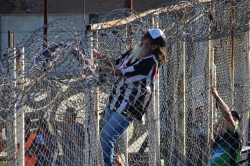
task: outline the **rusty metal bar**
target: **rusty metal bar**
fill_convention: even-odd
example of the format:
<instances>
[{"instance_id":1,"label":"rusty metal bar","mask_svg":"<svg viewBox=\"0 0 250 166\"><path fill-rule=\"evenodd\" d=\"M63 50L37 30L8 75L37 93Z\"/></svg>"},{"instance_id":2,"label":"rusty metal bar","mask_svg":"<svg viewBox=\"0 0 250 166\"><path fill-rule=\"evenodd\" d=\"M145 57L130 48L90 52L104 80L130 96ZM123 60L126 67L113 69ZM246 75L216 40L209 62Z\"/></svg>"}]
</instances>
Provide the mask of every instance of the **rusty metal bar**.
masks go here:
<instances>
[{"instance_id":1,"label":"rusty metal bar","mask_svg":"<svg viewBox=\"0 0 250 166\"><path fill-rule=\"evenodd\" d=\"M234 30L235 26L234 28L235 24L235 4L233 3L231 3L232 10L232 14L231 27L232 28L231 35L232 44L231 47L232 51L231 56L231 62L230 71L231 87L233 93L234 91L234 63L235 49L234 51L235 47L234 49L235 45L235 34ZM233 95L232 93L232 97L231 100L233 106L234 103Z\"/></svg>"},{"instance_id":2,"label":"rusty metal bar","mask_svg":"<svg viewBox=\"0 0 250 166\"><path fill-rule=\"evenodd\" d=\"M12 41L12 47L16 46L15 45L14 36L14 32L11 33Z\"/></svg>"},{"instance_id":3,"label":"rusty metal bar","mask_svg":"<svg viewBox=\"0 0 250 166\"><path fill-rule=\"evenodd\" d=\"M186 110L185 101L185 41L181 41L180 46L181 44L181 55L180 74L179 86L181 90L179 93L179 95L181 102L181 106L182 110L179 115L180 117L180 124L181 136L181 140L183 145L182 150L182 154L180 160L181 161L180 165L185 165L186 147L186 115L185 108Z\"/></svg>"},{"instance_id":4,"label":"rusty metal bar","mask_svg":"<svg viewBox=\"0 0 250 166\"><path fill-rule=\"evenodd\" d=\"M44 27L43 32L43 49L49 48L48 47L48 27L46 27L48 26ZM44 0L44 26L48 24L48 0ZM46 68L46 64L47 63L43 62L43 67L45 72L47 70Z\"/></svg>"},{"instance_id":5,"label":"rusty metal bar","mask_svg":"<svg viewBox=\"0 0 250 166\"><path fill-rule=\"evenodd\" d=\"M8 48L13 48L14 47L14 43L13 40L14 42L13 36L14 38L13 31L12 33L10 29L8 32Z\"/></svg>"},{"instance_id":6,"label":"rusty metal bar","mask_svg":"<svg viewBox=\"0 0 250 166\"><path fill-rule=\"evenodd\" d=\"M210 81L208 86L211 87L215 86L216 84L216 67L214 63L214 49L215 41L213 40L209 40L209 71ZM213 133L213 128L214 122L213 124L214 114L214 101L213 97L209 92L207 96L209 103L208 103L211 107L211 109L209 121L210 123L208 129L209 130L208 133ZM208 146L207 148L203 148L203 156L202 154L203 162L207 157L207 151L210 151L210 149ZM213 134L212 134L207 137L206 141L207 145L210 141L210 137L214 138L213 137ZM208 164L210 164L205 162L204 165Z\"/></svg>"},{"instance_id":7,"label":"rusty metal bar","mask_svg":"<svg viewBox=\"0 0 250 166\"><path fill-rule=\"evenodd\" d=\"M133 0L125 0L125 8L133 9Z\"/></svg>"},{"instance_id":8,"label":"rusty metal bar","mask_svg":"<svg viewBox=\"0 0 250 166\"><path fill-rule=\"evenodd\" d=\"M185 165L186 147L186 116L185 94L185 88L186 90L185 83L185 59L186 55L185 46L186 46L185 41L180 41L180 47L181 51L180 60L181 61L180 66L180 73L179 86L181 90L179 93L179 97L181 101L181 109L182 107L179 117L180 115L180 125L181 137L182 145L181 150L182 148L182 154L180 157L180 165L183 166ZM184 17L182 13L179 17L179 21L181 26L185 23Z\"/></svg>"},{"instance_id":9,"label":"rusty metal bar","mask_svg":"<svg viewBox=\"0 0 250 166\"><path fill-rule=\"evenodd\" d=\"M154 15L159 14L159 15L162 14L169 12L177 11L183 9L191 7L193 7L194 6L190 3L182 3L184 4L177 5L174 7L170 9L165 8L163 7L156 11L155 9L144 12L138 15L140 16L136 17L134 15L123 20L115 20L107 22L104 23L106 24L101 23L93 24L91 29L93 30L100 29L109 28L115 26L119 26L127 24L130 22L134 21L136 19L145 17L152 14Z\"/></svg>"},{"instance_id":10,"label":"rusty metal bar","mask_svg":"<svg viewBox=\"0 0 250 166\"><path fill-rule=\"evenodd\" d=\"M85 11L86 7L85 0L83 0L83 20L86 27L87 25L85 15Z\"/></svg>"},{"instance_id":11,"label":"rusty metal bar","mask_svg":"<svg viewBox=\"0 0 250 166\"><path fill-rule=\"evenodd\" d=\"M44 25L48 24L48 10L49 12L48 7L48 0L44 0ZM43 43L44 41L43 45L44 43L44 49L48 47L48 27L45 27L43 33Z\"/></svg>"}]
</instances>

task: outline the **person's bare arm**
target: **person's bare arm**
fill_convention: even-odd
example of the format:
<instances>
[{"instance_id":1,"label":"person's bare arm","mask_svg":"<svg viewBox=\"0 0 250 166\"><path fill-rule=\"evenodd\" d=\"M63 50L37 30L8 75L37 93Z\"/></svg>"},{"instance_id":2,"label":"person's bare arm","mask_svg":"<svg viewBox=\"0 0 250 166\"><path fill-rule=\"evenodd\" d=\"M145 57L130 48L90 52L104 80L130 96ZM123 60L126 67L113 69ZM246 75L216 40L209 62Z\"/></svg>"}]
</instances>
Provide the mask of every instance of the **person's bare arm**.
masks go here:
<instances>
[{"instance_id":1,"label":"person's bare arm","mask_svg":"<svg viewBox=\"0 0 250 166\"><path fill-rule=\"evenodd\" d=\"M102 71L105 73L110 73L112 75L119 76L123 76L123 75L120 69L119 69L115 67L105 67L105 65Z\"/></svg>"},{"instance_id":2,"label":"person's bare arm","mask_svg":"<svg viewBox=\"0 0 250 166\"><path fill-rule=\"evenodd\" d=\"M215 142L214 138L210 138L210 148L212 148Z\"/></svg>"},{"instance_id":3,"label":"person's bare arm","mask_svg":"<svg viewBox=\"0 0 250 166\"><path fill-rule=\"evenodd\" d=\"M113 62L112 63L113 59L111 59L102 54L96 50L94 48L93 53L93 57L94 57L99 60L103 61L105 63L104 66L105 67L99 67L99 65L97 71L105 73L110 73L112 75L119 76L123 76L123 75L120 69L116 67L116 66Z\"/></svg>"},{"instance_id":4,"label":"person's bare arm","mask_svg":"<svg viewBox=\"0 0 250 166\"><path fill-rule=\"evenodd\" d=\"M212 91L212 93L215 98L217 101L219 105L221 111L224 117L224 118L228 124L228 128L233 131L234 131L236 123L235 122L232 115L230 110L229 108L221 98L218 93L216 89L213 86Z\"/></svg>"},{"instance_id":5,"label":"person's bare arm","mask_svg":"<svg viewBox=\"0 0 250 166\"><path fill-rule=\"evenodd\" d=\"M115 160L116 164L119 166L123 166L122 161L120 155L117 154Z\"/></svg>"}]
</instances>

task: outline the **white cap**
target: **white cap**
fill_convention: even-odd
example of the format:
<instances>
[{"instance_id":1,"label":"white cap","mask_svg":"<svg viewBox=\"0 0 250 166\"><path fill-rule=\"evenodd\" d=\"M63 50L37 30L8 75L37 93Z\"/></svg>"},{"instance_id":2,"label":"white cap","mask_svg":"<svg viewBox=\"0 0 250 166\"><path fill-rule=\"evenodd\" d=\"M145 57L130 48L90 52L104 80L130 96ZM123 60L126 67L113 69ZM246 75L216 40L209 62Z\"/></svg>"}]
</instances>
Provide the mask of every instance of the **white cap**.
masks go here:
<instances>
[{"instance_id":1,"label":"white cap","mask_svg":"<svg viewBox=\"0 0 250 166\"><path fill-rule=\"evenodd\" d=\"M145 36L146 37L152 40L153 43L159 45L163 47L167 45L167 42L166 37L162 31L163 30L157 29L151 29L147 30L145 29L141 29L143 33Z\"/></svg>"}]
</instances>

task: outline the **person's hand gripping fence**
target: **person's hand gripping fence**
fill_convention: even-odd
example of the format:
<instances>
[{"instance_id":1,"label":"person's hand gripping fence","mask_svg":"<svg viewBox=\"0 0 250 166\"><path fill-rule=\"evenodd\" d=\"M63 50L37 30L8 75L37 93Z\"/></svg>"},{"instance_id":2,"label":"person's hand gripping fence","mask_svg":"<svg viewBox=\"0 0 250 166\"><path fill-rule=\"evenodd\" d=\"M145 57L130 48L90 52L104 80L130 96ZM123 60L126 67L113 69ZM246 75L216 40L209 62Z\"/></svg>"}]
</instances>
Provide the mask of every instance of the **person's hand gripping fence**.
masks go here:
<instances>
[{"instance_id":1,"label":"person's hand gripping fence","mask_svg":"<svg viewBox=\"0 0 250 166\"><path fill-rule=\"evenodd\" d=\"M103 62L103 65L99 66L96 67L96 71L101 72L112 75L118 76L122 76L122 73L120 69L116 67L112 61L112 59L107 57L99 52L97 50L93 49L93 57Z\"/></svg>"}]
</instances>

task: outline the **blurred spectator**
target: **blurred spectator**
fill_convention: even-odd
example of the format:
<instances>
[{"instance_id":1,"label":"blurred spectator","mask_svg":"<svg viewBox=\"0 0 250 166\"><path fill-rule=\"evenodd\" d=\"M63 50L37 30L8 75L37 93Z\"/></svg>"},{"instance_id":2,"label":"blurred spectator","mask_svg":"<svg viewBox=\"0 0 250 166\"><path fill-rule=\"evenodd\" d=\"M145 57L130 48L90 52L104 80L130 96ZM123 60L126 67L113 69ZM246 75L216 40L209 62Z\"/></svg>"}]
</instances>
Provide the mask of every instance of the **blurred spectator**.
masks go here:
<instances>
[{"instance_id":1,"label":"blurred spectator","mask_svg":"<svg viewBox=\"0 0 250 166\"><path fill-rule=\"evenodd\" d=\"M30 131L31 125L31 121L29 117L26 117L25 120L25 166L35 166L37 159L36 157L38 153L39 149L39 145L37 144L36 143L37 135L33 133Z\"/></svg>"},{"instance_id":2,"label":"blurred spectator","mask_svg":"<svg viewBox=\"0 0 250 166\"><path fill-rule=\"evenodd\" d=\"M221 121L220 132L220 133L215 139L211 138L211 146L212 150L211 153L210 166L218 166L216 165L225 166L234 166L238 165L240 158L241 145L242 143L241 133L239 129L240 115L235 111L230 111L230 109L229 108L221 98L215 88L212 88L212 93L217 102L223 116L223 120Z\"/></svg>"},{"instance_id":3,"label":"blurred spectator","mask_svg":"<svg viewBox=\"0 0 250 166\"><path fill-rule=\"evenodd\" d=\"M60 131L61 131L62 138L61 139L61 143L64 155L63 158L63 164L61 165L70 166L80 166L84 165L84 136L83 125L77 122L76 121L77 114L75 108L69 107L66 110L66 114L63 122L55 121L55 113L53 113L50 117L50 121L54 127Z\"/></svg>"},{"instance_id":4,"label":"blurred spectator","mask_svg":"<svg viewBox=\"0 0 250 166\"><path fill-rule=\"evenodd\" d=\"M38 122L38 129L36 143L40 146L40 150L37 157L37 162L36 166L51 166L52 164L53 159L54 151L57 147L56 137L54 136L50 133L48 124L46 120L44 119L40 119Z\"/></svg>"}]
</instances>

